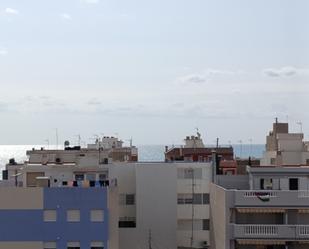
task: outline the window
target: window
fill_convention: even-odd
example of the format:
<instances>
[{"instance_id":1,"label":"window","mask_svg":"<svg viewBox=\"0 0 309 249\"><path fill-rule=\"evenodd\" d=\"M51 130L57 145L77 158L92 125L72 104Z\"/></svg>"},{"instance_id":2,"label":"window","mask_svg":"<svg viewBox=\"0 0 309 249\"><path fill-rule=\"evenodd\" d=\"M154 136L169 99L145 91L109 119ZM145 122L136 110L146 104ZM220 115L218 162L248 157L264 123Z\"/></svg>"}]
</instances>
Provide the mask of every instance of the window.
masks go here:
<instances>
[{"instance_id":1,"label":"window","mask_svg":"<svg viewBox=\"0 0 309 249\"><path fill-rule=\"evenodd\" d=\"M102 242L91 242L91 249L104 249L104 243Z\"/></svg>"},{"instance_id":2,"label":"window","mask_svg":"<svg viewBox=\"0 0 309 249\"><path fill-rule=\"evenodd\" d=\"M57 214L56 210L44 210L43 217L44 215L44 221L47 222L56 222L57 218Z\"/></svg>"},{"instance_id":3,"label":"window","mask_svg":"<svg viewBox=\"0 0 309 249\"><path fill-rule=\"evenodd\" d=\"M210 230L210 224L209 219L203 219L203 230Z\"/></svg>"},{"instance_id":4,"label":"window","mask_svg":"<svg viewBox=\"0 0 309 249\"><path fill-rule=\"evenodd\" d=\"M86 174L86 180L91 181L95 181L96 179L96 174L92 174L88 173L90 174Z\"/></svg>"},{"instance_id":5,"label":"window","mask_svg":"<svg viewBox=\"0 0 309 249\"><path fill-rule=\"evenodd\" d=\"M67 210L67 221L70 222L79 222L80 220L80 211L78 210Z\"/></svg>"},{"instance_id":6,"label":"window","mask_svg":"<svg viewBox=\"0 0 309 249\"><path fill-rule=\"evenodd\" d=\"M56 246L56 242L45 242L44 245L44 249L56 249L57 247Z\"/></svg>"},{"instance_id":7,"label":"window","mask_svg":"<svg viewBox=\"0 0 309 249\"><path fill-rule=\"evenodd\" d=\"M119 227L122 228L135 228L136 226L136 218L134 217L119 217Z\"/></svg>"},{"instance_id":8,"label":"window","mask_svg":"<svg viewBox=\"0 0 309 249\"><path fill-rule=\"evenodd\" d=\"M193 179L191 178L198 179L202 179L202 168L179 168L177 171L178 179Z\"/></svg>"},{"instance_id":9,"label":"window","mask_svg":"<svg viewBox=\"0 0 309 249\"><path fill-rule=\"evenodd\" d=\"M99 180L102 180L103 181L108 179L108 172L104 173L100 173L99 176Z\"/></svg>"},{"instance_id":10,"label":"window","mask_svg":"<svg viewBox=\"0 0 309 249\"><path fill-rule=\"evenodd\" d=\"M68 242L67 245L67 249L80 249L80 242Z\"/></svg>"},{"instance_id":11,"label":"window","mask_svg":"<svg viewBox=\"0 0 309 249\"><path fill-rule=\"evenodd\" d=\"M84 174L75 174L75 180L78 181L84 181Z\"/></svg>"},{"instance_id":12,"label":"window","mask_svg":"<svg viewBox=\"0 0 309 249\"><path fill-rule=\"evenodd\" d=\"M195 204L199 205L204 204L209 204L209 194L207 193L204 194L200 193L195 193L192 197L192 194L178 194L177 199L177 203L180 204Z\"/></svg>"},{"instance_id":13,"label":"window","mask_svg":"<svg viewBox=\"0 0 309 249\"><path fill-rule=\"evenodd\" d=\"M90 218L92 222L103 222L104 220L104 210L91 210L90 213Z\"/></svg>"},{"instance_id":14,"label":"window","mask_svg":"<svg viewBox=\"0 0 309 249\"><path fill-rule=\"evenodd\" d=\"M265 190L272 190L273 186L272 187L272 182L273 182L271 178L265 178L267 179L261 178L260 181L260 189Z\"/></svg>"},{"instance_id":15,"label":"window","mask_svg":"<svg viewBox=\"0 0 309 249\"><path fill-rule=\"evenodd\" d=\"M186 231L190 231L192 228L192 220L190 219L182 219L177 221L177 229L179 230ZM193 222L193 230L195 231L199 231L203 230L203 220L201 219L194 219Z\"/></svg>"},{"instance_id":16,"label":"window","mask_svg":"<svg viewBox=\"0 0 309 249\"><path fill-rule=\"evenodd\" d=\"M203 204L209 204L209 193L204 193L203 196Z\"/></svg>"},{"instance_id":17,"label":"window","mask_svg":"<svg viewBox=\"0 0 309 249\"><path fill-rule=\"evenodd\" d=\"M135 205L135 194L120 194L119 197L119 204L122 205Z\"/></svg>"},{"instance_id":18,"label":"window","mask_svg":"<svg viewBox=\"0 0 309 249\"><path fill-rule=\"evenodd\" d=\"M192 169L184 169L184 178L187 179L192 179L193 178L193 174L194 170Z\"/></svg>"},{"instance_id":19,"label":"window","mask_svg":"<svg viewBox=\"0 0 309 249\"><path fill-rule=\"evenodd\" d=\"M271 165L275 165L276 163L276 158L270 158L270 163Z\"/></svg>"},{"instance_id":20,"label":"window","mask_svg":"<svg viewBox=\"0 0 309 249\"><path fill-rule=\"evenodd\" d=\"M289 178L289 190L298 190L298 178Z\"/></svg>"},{"instance_id":21,"label":"window","mask_svg":"<svg viewBox=\"0 0 309 249\"><path fill-rule=\"evenodd\" d=\"M193 197L193 204L202 204L202 194L194 194Z\"/></svg>"},{"instance_id":22,"label":"window","mask_svg":"<svg viewBox=\"0 0 309 249\"><path fill-rule=\"evenodd\" d=\"M135 195L133 194L127 194L126 197L126 205L135 205Z\"/></svg>"}]
</instances>

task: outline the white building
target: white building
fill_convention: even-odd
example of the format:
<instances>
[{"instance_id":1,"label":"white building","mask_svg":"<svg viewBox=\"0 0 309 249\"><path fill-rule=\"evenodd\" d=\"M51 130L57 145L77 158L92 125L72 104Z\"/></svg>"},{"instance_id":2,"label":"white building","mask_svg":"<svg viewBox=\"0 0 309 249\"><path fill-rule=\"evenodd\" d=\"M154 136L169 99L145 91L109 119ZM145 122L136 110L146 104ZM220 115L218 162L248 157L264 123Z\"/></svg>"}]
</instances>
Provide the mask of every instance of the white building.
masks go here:
<instances>
[{"instance_id":1,"label":"white building","mask_svg":"<svg viewBox=\"0 0 309 249\"><path fill-rule=\"evenodd\" d=\"M303 133L289 133L288 127L288 123L281 123L275 122L273 125L273 131L271 131L267 137L266 146L266 150L261 161L261 165L269 166L278 165L309 165L309 149L308 142L303 141L304 136Z\"/></svg>"}]
</instances>

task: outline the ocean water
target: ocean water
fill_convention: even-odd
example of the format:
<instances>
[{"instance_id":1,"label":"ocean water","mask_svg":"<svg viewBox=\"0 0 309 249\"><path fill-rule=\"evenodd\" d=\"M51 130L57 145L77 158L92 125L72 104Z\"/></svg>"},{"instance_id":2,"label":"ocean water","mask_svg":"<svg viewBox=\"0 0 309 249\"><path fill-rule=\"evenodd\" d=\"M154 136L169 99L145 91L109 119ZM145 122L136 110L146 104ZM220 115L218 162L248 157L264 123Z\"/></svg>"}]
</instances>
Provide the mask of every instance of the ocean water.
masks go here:
<instances>
[{"instance_id":1,"label":"ocean water","mask_svg":"<svg viewBox=\"0 0 309 249\"><path fill-rule=\"evenodd\" d=\"M22 162L27 160L26 151L34 148L38 149L42 147L46 147L46 145L0 145L0 169L4 168L5 164L7 164L10 158L14 158L18 162ZM164 157L165 145L139 145L138 148L139 157L139 161L147 162L152 161L164 161ZM254 144L250 145L246 144L241 145L237 144L238 145L232 145L234 149L234 154L239 157L243 158L247 158L250 156L258 158L262 157L263 152L265 149L265 145L258 144ZM56 148L56 146L49 146L50 150Z\"/></svg>"}]
</instances>

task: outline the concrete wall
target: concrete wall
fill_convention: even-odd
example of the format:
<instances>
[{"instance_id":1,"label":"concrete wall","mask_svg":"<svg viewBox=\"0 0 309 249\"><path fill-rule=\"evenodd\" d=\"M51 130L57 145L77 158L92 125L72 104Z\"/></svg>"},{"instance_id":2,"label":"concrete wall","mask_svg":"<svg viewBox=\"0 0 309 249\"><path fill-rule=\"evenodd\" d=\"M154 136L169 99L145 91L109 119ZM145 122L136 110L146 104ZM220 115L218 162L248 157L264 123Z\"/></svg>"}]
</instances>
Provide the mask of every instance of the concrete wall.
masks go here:
<instances>
[{"instance_id":1,"label":"concrete wall","mask_svg":"<svg viewBox=\"0 0 309 249\"><path fill-rule=\"evenodd\" d=\"M217 184L227 189L249 189L249 176L247 175L218 175L217 178Z\"/></svg>"},{"instance_id":2,"label":"concrete wall","mask_svg":"<svg viewBox=\"0 0 309 249\"><path fill-rule=\"evenodd\" d=\"M43 249L43 243L41 242L36 242L22 241L20 242L0 242L0 249Z\"/></svg>"},{"instance_id":3,"label":"concrete wall","mask_svg":"<svg viewBox=\"0 0 309 249\"><path fill-rule=\"evenodd\" d=\"M176 242L177 220L177 186L176 182L177 176L177 171L175 165L171 164L145 164L147 165L138 164L136 168L136 182L137 216L137 229L139 233L139 239L136 241L147 241L149 230L151 230L152 238L153 242L160 248L176 248L177 246ZM143 246L143 247L147 247L147 243ZM138 248L136 247L126 247L129 248Z\"/></svg>"},{"instance_id":4,"label":"concrete wall","mask_svg":"<svg viewBox=\"0 0 309 249\"><path fill-rule=\"evenodd\" d=\"M210 224L211 232L210 237L211 235L211 249L229 249L228 228L228 221L229 217L228 210L226 206L226 194L225 189L215 184L211 184L210 191L210 199L211 207L210 211L211 217Z\"/></svg>"},{"instance_id":5,"label":"concrete wall","mask_svg":"<svg viewBox=\"0 0 309 249\"><path fill-rule=\"evenodd\" d=\"M2 187L4 188L0 188L0 210L34 210L43 209L43 189L39 188L24 188L6 187Z\"/></svg>"}]
</instances>

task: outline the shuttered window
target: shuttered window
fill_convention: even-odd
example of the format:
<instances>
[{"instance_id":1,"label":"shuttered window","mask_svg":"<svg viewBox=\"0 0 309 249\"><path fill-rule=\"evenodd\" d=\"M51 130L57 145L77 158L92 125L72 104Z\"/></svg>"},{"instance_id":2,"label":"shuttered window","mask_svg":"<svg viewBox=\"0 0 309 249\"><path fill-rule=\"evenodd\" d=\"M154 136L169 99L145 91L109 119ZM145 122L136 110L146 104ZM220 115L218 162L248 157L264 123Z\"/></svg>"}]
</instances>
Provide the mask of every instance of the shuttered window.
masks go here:
<instances>
[{"instance_id":1,"label":"shuttered window","mask_svg":"<svg viewBox=\"0 0 309 249\"><path fill-rule=\"evenodd\" d=\"M80 211L78 210L67 210L67 221L70 222L79 222L80 220Z\"/></svg>"}]
</instances>

